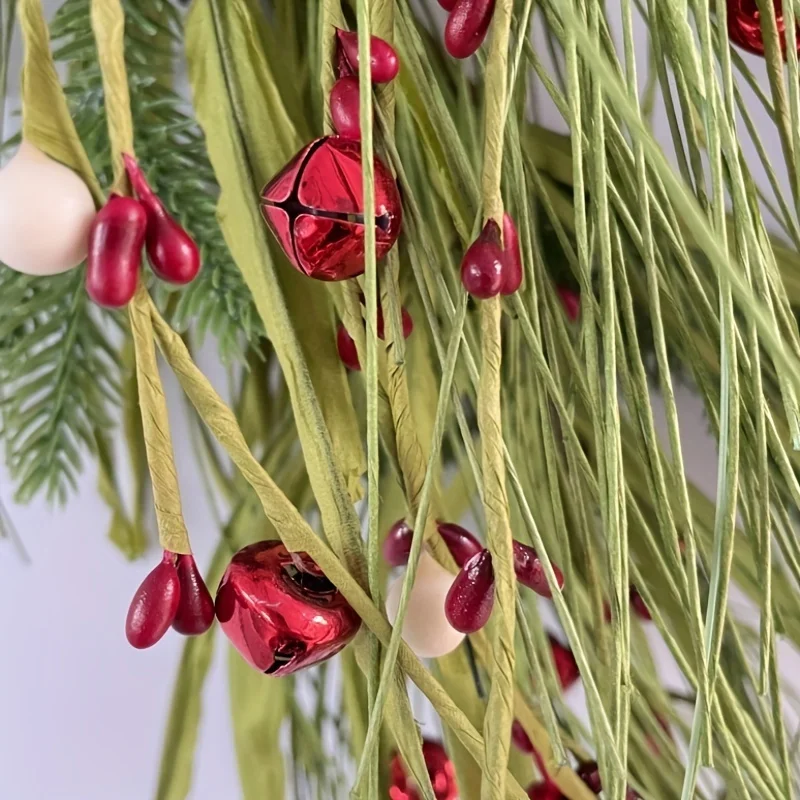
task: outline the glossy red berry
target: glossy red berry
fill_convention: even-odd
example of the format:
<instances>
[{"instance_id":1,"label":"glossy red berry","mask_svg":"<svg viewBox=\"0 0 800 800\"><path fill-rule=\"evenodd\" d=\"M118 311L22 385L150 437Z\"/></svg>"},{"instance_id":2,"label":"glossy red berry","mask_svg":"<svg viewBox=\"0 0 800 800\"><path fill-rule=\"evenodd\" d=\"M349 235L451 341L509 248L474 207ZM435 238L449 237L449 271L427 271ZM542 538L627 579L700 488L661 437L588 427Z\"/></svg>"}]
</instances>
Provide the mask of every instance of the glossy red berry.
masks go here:
<instances>
[{"instance_id":1,"label":"glossy red berry","mask_svg":"<svg viewBox=\"0 0 800 800\"><path fill-rule=\"evenodd\" d=\"M384 83L389 82L395 78L399 71L399 61L394 48L381 38L372 35L370 42L370 78L373 83ZM337 36L340 48L347 62L354 73L358 73L358 33L337 29Z\"/></svg>"},{"instance_id":2,"label":"glossy red berry","mask_svg":"<svg viewBox=\"0 0 800 800\"><path fill-rule=\"evenodd\" d=\"M340 358L347 368L353 371L358 371L361 369L355 342L347 331L343 324L339 324L337 331L337 348Z\"/></svg>"},{"instance_id":3,"label":"glossy red berry","mask_svg":"<svg viewBox=\"0 0 800 800\"><path fill-rule=\"evenodd\" d=\"M542 563L534 549L524 544L514 540L513 544L514 564L515 573L519 582L526 587L531 589L541 596L549 598L552 594L544 572ZM556 565L552 564L558 583L559 589L563 588L563 575L561 571Z\"/></svg>"},{"instance_id":4,"label":"glossy red berry","mask_svg":"<svg viewBox=\"0 0 800 800\"><path fill-rule=\"evenodd\" d=\"M457 575L447 595L445 602L445 612L450 625L461 633L471 634L483 627L489 619L494 603L494 574L491 553L487 550L483 550L468 560Z\"/></svg>"},{"instance_id":5,"label":"glossy red berry","mask_svg":"<svg viewBox=\"0 0 800 800\"><path fill-rule=\"evenodd\" d=\"M201 260L198 247L186 230L171 216L158 196L153 192L136 160L128 155L123 155L126 170L139 200L144 208L147 218L145 245L149 263L155 274L164 281L183 286L194 280L200 270Z\"/></svg>"},{"instance_id":6,"label":"glossy red berry","mask_svg":"<svg viewBox=\"0 0 800 800\"><path fill-rule=\"evenodd\" d=\"M126 621L126 636L130 644L137 649L144 649L152 646L160 640L169 628L176 616L180 600L180 581L176 567L176 554L165 551L162 560L147 576L137 590L130 605Z\"/></svg>"},{"instance_id":7,"label":"glossy red berry","mask_svg":"<svg viewBox=\"0 0 800 800\"><path fill-rule=\"evenodd\" d=\"M578 318L580 314L580 295L571 289L560 285L556 290L561 300L565 312L570 322L575 322Z\"/></svg>"},{"instance_id":8,"label":"glossy red berry","mask_svg":"<svg viewBox=\"0 0 800 800\"><path fill-rule=\"evenodd\" d=\"M576 773L590 790L598 794L602 791L602 783L598 766L596 762L592 761L580 763L576 769ZM640 800L640 795L629 786L626 790L625 800Z\"/></svg>"},{"instance_id":9,"label":"glossy red berry","mask_svg":"<svg viewBox=\"0 0 800 800\"><path fill-rule=\"evenodd\" d=\"M529 800L560 800L564 797L556 785L549 781L542 781L528 787L527 792Z\"/></svg>"},{"instance_id":10,"label":"glossy red berry","mask_svg":"<svg viewBox=\"0 0 800 800\"><path fill-rule=\"evenodd\" d=\"M479 299L487 299L498 295L502 289L505 267L499 227L495 221L490 219L485 225L480 235L470 246L465 253L461 263L461 280L466 292Z\"/></svg>"},{"instance_id":11,"label":"glossy red berry","mask_svg":"<svg viewBox=\"0 0 800 800\"><path fill-rule=\"evenodd\" d=\"M108 308L121 308L128 304L133 297L138 284L142 252L147 224L147 215L142 205L135 199L112 194L104 207L97 214L90 226L86 274L86 291L95 303Z\"/></svg>"},{"instance_id":12,"label":"glossy red berry","mask_svg":"<svg viewBox=\"0 0 800 800\"><path fill-rule=\"evenodd\" d=\"M519 721L515 719L512 724L511 735L512 741L518 749L527 754L533 755L535 751L532 742Z\"/></svg>"},{"instance_id":13,"label":"glossy red berry","mask_svg":"<svg viewBox=\"0 0 800 800\"><path fill-rule=\"evenodd\" d=\"M452 523L437 522L437 530L445 542L454 560L459 567L463 567L470 558L483 551L483 546L472 533L459 525Z\"/></svg>"},{"instance_id":14,"label":"glossy red berry","mask_svg":"<svg viewBox=\"0 0 800 800\"><path fill-rule=\"evenodd\" d=\"M211 626L214 619L214 602L197 566L194 557L190 554L178 554L177 559L177 570L180 586L180 601L172 626L177 632L187 636L204 634Z\"/></svg>"},{"instance_id":15,"label":"glossy red berry","mask_svg":"<svg viewBox=\"0 0 800 800\"><path fill-rule=\"evenodd\" d=\"M644 621L651 621L652 617L648 608L643 599L635 587L630 587L629 596L631 606L638 617Z\"/></svg>"},{"instance_id":16,"label":"glossy red berry","mask_svg":"<svg viewBox=\"0 0 800 800\"><path fill-rule=\"evenodd\" d=\"M520 288L523 277L523 265L518 233L513 219L506 211L503 221L503 236L504 270L501 292L504 295L510 295L514 293Z\"/></svg>"},{"instance_id":17,"label":"glossy red berry","mask_svg":"<svg viewBox=\"0 0 800 800\"><path fill-rule=\"evenodd\" d=\"M334 127L339 135L345 138L361 141L360 117L360 104L359 83L356 77L341 77L332 87L329 100L331 116Z\"/></svg>"},{"instance_id":18,"label":"glossy red berry","mask_svg":"<svg viewBox=\"0 0 800 800\"><path fill-rule=\"evenodd\" d=\"M410 338L409 337L413 331L414 324L412 316L405 308L401 308L401 314L403 335L404 339ZM377 318L377 336L383 341L385 332L385 325L383 313L381 308L379 308Z\"/></svg>"},{"instance_id":19,"label":"glossy red berry","mask_svg":"<svg viewBox=\"0 0 800 800\"><path fill-rule=\"evenodd\" d=\"M413 531L407 523L403 520L398 520L389 530L383 544L383 553L385 561L390 565L395 567L407 564L413 536Z\"/></svg>"},{"instance_id":20,"label":"glossy red berry","mask_svg":"<svg viewBox=\"0 0 800 800\"><path fill-rule=\"evenodd\" d=\"M569 689L579 679L580 675L575 657L570 649L566 647L552 636L548 636L549 641L557 675L563 690Z\"/></svg>"},{"instance_id":21,"label":"glossy red berry","mask_svg":"<svg viewBox=\"0 0 800 800\"><path fill-rule=\"evenodd\" d=\"M452 57L461 59L466 58L474 54L483 43L491 21L495 6L495 0L456 0L446 24L444 37L445 47Z\"/></svg>"}]
</instances>

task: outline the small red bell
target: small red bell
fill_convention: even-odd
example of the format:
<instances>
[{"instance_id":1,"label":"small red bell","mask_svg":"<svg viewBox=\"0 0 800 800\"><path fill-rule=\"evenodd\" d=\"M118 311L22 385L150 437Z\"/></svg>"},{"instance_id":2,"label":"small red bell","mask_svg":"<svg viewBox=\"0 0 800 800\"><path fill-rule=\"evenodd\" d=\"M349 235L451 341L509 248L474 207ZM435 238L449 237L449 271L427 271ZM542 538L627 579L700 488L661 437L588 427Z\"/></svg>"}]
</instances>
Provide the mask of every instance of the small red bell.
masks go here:
<instances>
[{"instance_id":1,"label":"small red bell","mask_svg":"<svg viewBox=\"0 0 800 800\"><path fill-rule=\"evenodd\" d=\"M365 266L365 236L360 142L337 137L325 137L308 144L262 191L262 214L293 266L310 277L329 281L349 279L363 273ZM402 209L397 185L389 169L376 157L374 161L375 195L376 256L380 259L387 254L399 236L402 220Z\"/></svg>"},{"instance_id":2,"label":"small red bell","mask_svg":"<svg viewBox=\"0 0 800 800\"><path fill-rule=\"evenodd\" d=\"M430 740L424 740L422 747L423 755L430 779L434 794L435 800L457 800L458 796L454 767L441 743ZM389 800L420 800L420 796L412 779L406 776L405 769L399 754L395 754L392 759L390 769L390 777L391 783L389 791Z\"/></svg>"},{"instance_id":3,"label":"small red bell","mask_svg":"<svg viewBox=\"0 0 800 800\"><path fill-rule=\"evenodd\" d=\"M763 37L760 24L760 14L756 0L728 0L727 7L727 17L729 37L733 43L752 53L763 56L765 51ZM785 33L785 25L781 0L773 0L775 11L777 27L782 51L785 59L786 46ZM800 29L798 29L798 51L800 51Z\"/></svg>"},{"instance_id":4,"label":"small red bell","mask_svg":"<svg viewBox=\"0 0 800 800\"><path fill-rule=\"evenodd\" d=\"M328 659L343 649L354 637L360 626L360 618L333 584L329 581L306 553L289 553L281 542L276 540L259 542L244 548L235 555L222 578L216 597L216 614L223 630L244 658L258 670L270 675L283 676Z\"/></svg>"}]
</instances>

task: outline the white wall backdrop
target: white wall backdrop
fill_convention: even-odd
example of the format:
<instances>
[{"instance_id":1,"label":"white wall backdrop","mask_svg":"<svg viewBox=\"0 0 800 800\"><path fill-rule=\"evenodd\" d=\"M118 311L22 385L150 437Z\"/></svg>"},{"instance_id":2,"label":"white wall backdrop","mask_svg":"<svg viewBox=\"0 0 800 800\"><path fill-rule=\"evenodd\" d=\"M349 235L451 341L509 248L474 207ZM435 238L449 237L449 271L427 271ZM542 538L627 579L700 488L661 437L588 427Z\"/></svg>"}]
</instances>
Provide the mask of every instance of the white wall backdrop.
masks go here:
<instances>
[{"instance_id":1,"label":"white wall backdrop","mask_svg":"<svg viewBox=\"0 0 800 800\"><path fill-rule=\"evenodd\" d=\"M155 648L142 652L131 650L124 637L124 620L132 593L155 562L156 548L140 562L129 564L105 538L109 512L97 495L95 470L88 467L81 481L80 490L65 509L50 509L40 500L25 508L13 504L13 488L4 467L0 464L0 499L11 515L31 561L25 564L9 541L0 541L0 798L11 800L142 800L153 796L171 690L183 638L170 634ZM239 798L227 703L223 648L219 647L204 695L204 712L192 800ZM173 414L174 433L187 519L200 566L207 564L218 533L193 462L185 426L180 417L182 403L176 385L164 371ZM716 489L716 451L708 435L700 404L688 389L679 391L684 451L690 477L711 496ZM800 658L783 647L783 673L794 676L800 674ZM549 103L537 97L542 122L564 129ZM664 654L665 679L676 680L670 657ZM19 54L17 43L10 75L18 75ZM656 119L657 131L669 140L663 120ZM215 372L212 356L204 366ZM8 109L18 106L12 95ZM48 0L50 11L59 4ZM582 701L577 687L574 701ZM658 398L653 401L660 416Z\"/></svg>"}]
</instances>

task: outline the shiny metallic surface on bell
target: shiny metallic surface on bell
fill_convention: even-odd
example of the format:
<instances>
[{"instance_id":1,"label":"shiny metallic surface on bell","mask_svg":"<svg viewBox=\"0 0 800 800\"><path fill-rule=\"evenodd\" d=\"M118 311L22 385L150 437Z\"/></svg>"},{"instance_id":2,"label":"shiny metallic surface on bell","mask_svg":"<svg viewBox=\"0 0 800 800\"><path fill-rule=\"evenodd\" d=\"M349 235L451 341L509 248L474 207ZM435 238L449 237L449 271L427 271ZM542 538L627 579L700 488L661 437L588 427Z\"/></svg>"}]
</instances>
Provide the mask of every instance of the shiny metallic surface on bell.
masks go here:
<instances>
[{"instance_id":1,"label":"shiny metallic surface on bell","mask_svg":"<svg viewBox=\"0 0 800 800\"><path fill-rule=\"evenodd\" d=\"M765 51L763 37L760 22L760 14L756 0L728 0L727 9L728 33L732 42L746 50L758 55L764 55ZM785 58L786 47L785 24L781 0L773 0L780 45Z\"/></svg>"},{"instance_id":2,"label":"shiny metallic surface on bell","mask_svg":"<svg viewBox=\"0 0 800 800\"><path fill-rule=\"evenodd\" d=\"M365 234L360 142L332 136L318 139L303 148L281 172L264 188L261 195L263 216L292 264L309 277L331 281L351 278L363 273L365 266ZM397 185L389 170L377 156L374 161L375 197L376 257L380 259L387 254L399 236L402 222L402 209Z\"/></svg>"},{"instance_id":3,"label":"shiny metallic surface on bell","mask_svg":"<svg viewBox=\"0 0 800 800\"><path fill-rule=\"evenodd\" d=\"M216 615L224 632L244 658L255 668L269 675L283 676L328 659L343 649L353 638L359 629L361 620L339 591L327 579L312 559L306 553L289 553L279 540L261 542L245 547L234 556L221 581L216 598Z\"/></svg>"},{"instance_id":4,"label":"shiny metallic surface on bell","mask_svg":"<svg viewBox=\"0 0 800 800\"><path fill-rule=\"evenodd\" d=\"M436 800L458 800L458 791L454 766L441 743L425 739L422 748L424 760ZM395 754L390 765L390 779L391 783L389 793L390 800L421 800L421 795L418 791L413 780L407 775L399 754Z\"/></svg>"}]
</instances>

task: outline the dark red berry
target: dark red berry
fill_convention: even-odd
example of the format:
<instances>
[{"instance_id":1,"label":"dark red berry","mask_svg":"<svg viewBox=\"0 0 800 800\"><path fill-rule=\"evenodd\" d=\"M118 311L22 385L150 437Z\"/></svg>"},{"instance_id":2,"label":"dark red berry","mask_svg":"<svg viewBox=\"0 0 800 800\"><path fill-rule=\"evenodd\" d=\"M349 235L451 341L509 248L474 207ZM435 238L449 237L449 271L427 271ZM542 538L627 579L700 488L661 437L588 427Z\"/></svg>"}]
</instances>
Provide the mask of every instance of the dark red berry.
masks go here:
<instances>
[{"instance_id":1,"label":"dark red berry","mask_svg":"<svg viewBox=\"0 0 800 800\"><path fill-rule=\"evenodd\" d=\"M534 748L532 742L519 721L515 719L512 725L511 735L513 743L524 753L531 755L534 753Z\"/></svg>"},{"instance_id":2,"label":"dark red berry","mask_svg":"<svg viewBox=\"0 0 800 800\"><path fill-rule=\"evenodd\" d=\"M648 608L643 599L635 587L630 587L629 595L631 607L632 607L639 618L645 621L651 621L652 617Z\"/></svg>"},{"instance_id":3,"label":"dark red berry","mask_svg":"<svg viewBox=\"0 0 800 800\"><path fill-rule=\"evenodd\" d=\"M204 634L211 626L214 619L214 602L196 564L194 557L190 554L178 554L177 559L177 571L180 584L180 600L175 618L172 623L172 627L178 632L187 636Z\"/></svg>"},{"instance_id":4,"label":"dark red berry","mask_svg":"<svg viewBox=\"0 0 800 800\"><path fill-rule=\"evenodd\" d=\"M180 600L180 582L175 563L176 554L165 551L162 561L149 573L137 590L130 605L126 621L126 636L130 644L137 649L144 649L152 646L160 640L169 628L176 616Z\"/></svg>"},{"instance_id":5,"label":"dark red berry","mask_svg":"<svg viewBox=\"0 0 800 800\"><path fill-rule=\"evenodd\" d=\"M487 299L498 295L503 285L504 269L504 256L500 242L500 228L494 220L488 220L479 237L470 246L465 253L461 263L461 280L465 290L475 297L481 299Z\"/></svg>"},{"instance_id":6,"label":"dark red berry","mask_svg":"<svg viewBox=\"0 0 800 800\"><path fill-rule=\"evenodd\" d=\"M468 560L457 575L448 592L445 602L445 612L451 626L462 633L471 634L483 627L489 619L494 603L494 574L491 553L487 550L483 550Z\"/></svg>"},{"instance_id":7,"label":"dark red berry","mask_svg":"<svg viewBox=\"0 0 800 800\"><path fill-rule=\"evenodd\" d=\"M529 800L560 800L564 797L556 785L549 781L542 781L528 787L527 792Z\"/></svg>"},{"instance_id":8,"label":"dark red berry","mask_svg":"<svg viewBox=\"0 0 800 800\"><path fill-rule=\"evenodd\" d=\"M456 0L449 17L445 29L444 40L447 51L455 58L463 59L473 55L481 45L490 25L495 6L495 0Z\"/></svg>"},{"instance_id":9,"label":"dark red berry","mask_svg":"<svg viewBox=\"0 0 800 800\"><path fill-rule=\"evenodd\" d=\"M570 649L566 647L552 636L548 636L552 654L557 674L561 685L564 690L568 689L579 679L580 675L575 657Z\"/></svg>"},{"instance_id":10,"label":"dark red berry","mask_svg":"<svg viewBox=\"0 0 800 800\"><path fill-rule=\"evenodd\" d=\"M452 11L455 5L456 0L438 0L440 6L448 11Z\"/></svg>"},{"instance_id":11,"label":"dark red berry","mask_svg":"<svg viewBox=\"0 0 800 800\"><path fill-rule=\"evenodd\" d=\"M399 71L399 62L395 49L384 40L375 36L371 36L370 45L370 75L372 83L384 83L389 82L395 78ZM358 72L358 33L337 29L337 35L340 48L354 74Z\"/></svg>"},{"instance_id":12,"label":"dark red berry","mask_svg":"<svg viewBox=\"0 0 800 800\"><path fill-rule=\"evenodd\" d=\"M412 542L413 535L413 531L407 523L403 520L398 520L389 530L383 544L383 552L384 558L389 565L397 567L407 564Z\"/></svg>"},{"instance_id":13,"label":"dark red berry","mask_svg":"<svg viewBox=\"0 0 800 800\"><path fill-rule=\"evenodd\" d=\"M464 566L468 560L483 550L483 545L468 530L454 523L437 522L437 530L444 540L455 562L460 568Z\"/></svg>"},{"instance_id":14,"label":"dark red berry","mask_svg":"<svg viewBox=\"0 0 800 800\"><path fill-rule=\"evenodd\" d=\"M357 349L354 341L347 331L343 324L339 324L337 331L337 347L340 358L347 368L354 371L358 371L361 369L358 357Z\"/></svg>"},{"instance_id":15,"label":"dark red berry","mask_svg":"<svg viewBox=\"0 0 800 800\"><path fill-rule=\"evenodd\" d=\"M403 308L401 310L402 326L404 339L408 339L413 331L413 319L407 309ZM384 339L385 331L385 326L383 313L381 308L378 308L377 321L377 335L382 340Z\"/></svg>"},{"instance_id":16,"label":"dark red berry","mask_svg":"<svg viewBox=\"0 0 800 800\"><path fill-rule=\"evenodd\" d=\"M514 562L515 573L519 582L544 597L550 598L552 594L544 573L544 569L541 561L533 548L514 540L513 544ZM552 564L558 583L559 589L563 588L563 575L561 571L556 565Z\"/></svg>"},{"instance_id":17,"label":"dark red berry","mask_svg":"<svg viewBox=\"0 0 800 800\"><path fill-rule=\"evenodd\" d=\"M568 287L558 286L556 290L560 298L567 317L571 322L575 322L578 318L580 313L580 295Z\"/></svg>"},{"instance_id":18,"label":"dark red berry","mask_svg":"<svg viewBox=\"0 0 800 800\"><path fill-rule=\"evenodd\" d=\"M576 772L578 776L591 791L598 793L603 790L598 765L595 761L588 761L578 765Z\"/></svg>"},{"instance_id":19,"label":"dark red berry","mask_svg":"<svg viewBox=\"0 0 800 800\"><path fill-rule=\"evenodd\" d=\"M506 211L503 221L503 231L504 273L501 294L510 295L514 293L520 288L523 277L523 269L521 252L517 230L512 217Z\"/></svg>"},{"instance_id":20,"label":"dark red berry","mask_svg":"<svg viewBox=\"0 0 800 800\"><path fill-rule=\"evenodd\" d=\"M360 115L360 100L358 79L354 77L341 77L332 87L329 100L331 116L334 127L339 135L346 138L357 140L361 140Z\"/></svg>"}]
</instances>

